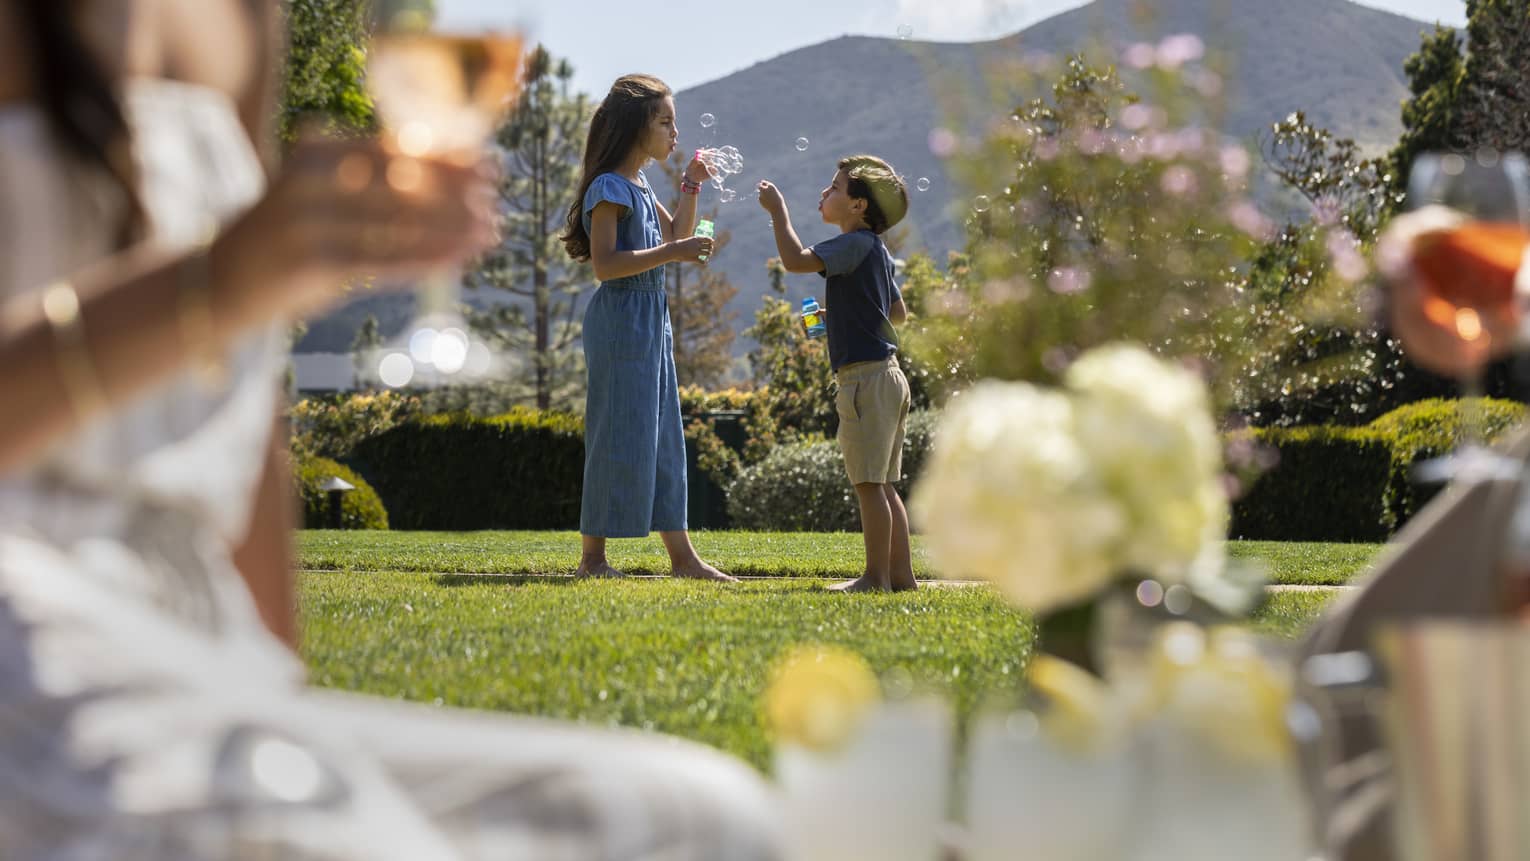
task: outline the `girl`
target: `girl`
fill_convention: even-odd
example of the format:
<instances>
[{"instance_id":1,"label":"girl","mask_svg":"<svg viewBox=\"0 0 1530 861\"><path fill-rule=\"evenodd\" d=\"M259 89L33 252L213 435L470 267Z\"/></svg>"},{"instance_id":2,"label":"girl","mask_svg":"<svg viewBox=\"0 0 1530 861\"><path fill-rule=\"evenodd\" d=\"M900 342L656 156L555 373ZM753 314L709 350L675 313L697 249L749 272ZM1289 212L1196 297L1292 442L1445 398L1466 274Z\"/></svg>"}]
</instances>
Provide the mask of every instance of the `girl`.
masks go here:
<instances>
[{"instance_id":1,"label":"girl","mask_svg":"<svg viewBox=\"0 0 1530 861\"><path fill-rule=\"evenodd\" d=\"M570 207L563 243L573 259L590 261L600 284L584 316L583 342L588 371L586 422L586 459L581 512L582 554L577 573L582 576L624 576L608 564L605 551L607 537L641 537L658 530L670 557L673 576L737 582L699 558L686 532L687 487L684 441L663 272L665 263L704 260L713 250L713 239L693 236L700 183L709 178L705 165L695 157L684 171L680 209L672 216L659 202L640 169L651 159L665 160L676 148L675 106L669 87L647 74L620 77L593 116L585 151L579 196Z\"/></svg>"}]
</instances>

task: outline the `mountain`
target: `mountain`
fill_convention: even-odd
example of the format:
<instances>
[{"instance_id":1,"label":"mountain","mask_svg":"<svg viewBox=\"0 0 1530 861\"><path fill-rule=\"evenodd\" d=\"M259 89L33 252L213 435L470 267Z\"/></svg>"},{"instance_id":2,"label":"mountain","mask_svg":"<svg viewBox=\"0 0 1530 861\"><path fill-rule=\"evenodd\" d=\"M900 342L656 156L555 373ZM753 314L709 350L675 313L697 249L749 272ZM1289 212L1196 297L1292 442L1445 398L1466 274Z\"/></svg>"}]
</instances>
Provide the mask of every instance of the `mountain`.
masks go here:
<instances>
[{"instance_id":1,"label":"mountain","mask_svg":"<svg viewBox=\"0 0 1530 861\"><path fill-rule=\"evenodd\" d=\"M1399 103L1407 94L1403 63L1417 48L1426 23L1339 0L1098 0L1001 39L978 43L935 43L867 37L843 37L794 51L676 94L682 147L734 145L745 157L743 172L728 183L740 199L719 206L718 228L732 231L732 241L709 264L722 269L740 290L732 306L743 329L769 287L763 263L776 254L767 216L749 196L757 179L770 179L783 189L799 236L808 244L830 235L815 210L819 190L831 180L838 158L863 151L884 156L909 180L912 202L902 254L928 249L939 257L963 244L954 216L965 196L929 148L929 133L937 127L973 128L1016 103L1021 93L980 105L994 91L984 70L1033 52L1060 54L1092 43L1114 47L1183 32L1197 33L1213 51L1231 56L1232 76L1224 88L1229 110L1224 131L1251 144L1260 130L1298 109L1316 123L1379 151L1399 136ZM345 351L360 315L353 311L313 324L298 351ZM819 276L788 276L788 291L794 298L823 292ZM702 210L718 205L718 192L709 186L703 193ZM715 115L714 126L703 129L698 121L703 112ZM913 188L920 176L931 180L928 192ZM651 165L647 175L658 184L663 173ZM378 314L402 322L403 313Z\"/></svg>"}]
</instances>

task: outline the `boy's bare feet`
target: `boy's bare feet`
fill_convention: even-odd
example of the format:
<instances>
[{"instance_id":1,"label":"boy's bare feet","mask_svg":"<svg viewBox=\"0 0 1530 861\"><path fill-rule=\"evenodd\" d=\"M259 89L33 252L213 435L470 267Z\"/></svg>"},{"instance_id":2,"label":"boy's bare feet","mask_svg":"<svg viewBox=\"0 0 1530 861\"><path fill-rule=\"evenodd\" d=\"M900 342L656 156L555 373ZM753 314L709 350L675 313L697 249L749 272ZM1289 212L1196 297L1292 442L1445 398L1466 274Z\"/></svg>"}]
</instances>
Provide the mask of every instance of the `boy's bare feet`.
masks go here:
<instances>
[{"instance_id":1,"label":"boy's bare feet","mask_svg":"<svg viewBox=\"0 0 1530 861\"><path fill-rule=\"evenodd\" d=\"M575 577L586 578L623 578L627 576L624 572L610 566L606 560L582 560L575 573Z\"/></svg>"},{"instance_id":2,"label":"boy's bare feet","mask_svg":"<svg viewBox=\"0 0 1530 861\"><path fill-rule=\"evenodd\" d=\"M843 592L874 592L889 591L889 587L883 584L876 578L869 574L863 574L860 578L827 587L830 591Z\"/></svg>"},{"instance_id":3,"label":"boy's bare feet","mask_svg":"<svg viewBox=\"0 0 1530 861\"><path fill-rule=\"evenodd\" d=\"M698 559L693 562L672 569L671 576L675 578L694 579L726 583L739 583L738 579L724 573L707 563Z\"/></svg>"}]
</instances>

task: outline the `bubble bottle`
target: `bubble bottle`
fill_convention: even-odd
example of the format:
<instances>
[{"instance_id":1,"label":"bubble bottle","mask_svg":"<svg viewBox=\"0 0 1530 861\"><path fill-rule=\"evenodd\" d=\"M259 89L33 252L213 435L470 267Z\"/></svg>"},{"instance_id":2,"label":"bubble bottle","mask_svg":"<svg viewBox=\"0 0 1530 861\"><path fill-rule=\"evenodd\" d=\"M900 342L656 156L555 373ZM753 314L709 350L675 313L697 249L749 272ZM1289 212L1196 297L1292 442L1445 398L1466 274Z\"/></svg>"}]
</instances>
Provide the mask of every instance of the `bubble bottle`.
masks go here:
<instances>
[{"instance_id":1,"label":"bubble bottle","mask_svg":"<svg viewBox=\"0 0 1530 861\"><path fill-rule=\"evenodd\" d=\"M802 300L802 321L807 335L810 339L822 337L827 333L822 310L815 297L809 297Z\"/></svg>"},{"instance_id":2,"label":"bubble bottle","mask_svg":"<svg viewBox=\"0 0 1530 861\"><path fill-rule=\"evenodd\" d=\"M709 219L702 218L698 221L694 230L693 235L699 237L713 238L715 233L715 224ZM697 258L700 262L704 262L708 259L708 255L701 255Z\"/></svg>"}]
</instances>

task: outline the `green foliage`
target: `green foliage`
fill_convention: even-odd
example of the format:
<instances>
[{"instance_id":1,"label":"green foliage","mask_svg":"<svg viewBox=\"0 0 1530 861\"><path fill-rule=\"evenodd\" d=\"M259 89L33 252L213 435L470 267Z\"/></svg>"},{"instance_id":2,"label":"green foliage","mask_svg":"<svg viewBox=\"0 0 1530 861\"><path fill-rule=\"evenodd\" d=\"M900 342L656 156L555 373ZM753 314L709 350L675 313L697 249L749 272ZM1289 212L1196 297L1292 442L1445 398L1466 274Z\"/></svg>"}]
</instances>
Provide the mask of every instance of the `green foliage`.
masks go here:
<instances>
[{"instance_id":1,"label":"green foliage","mask_svg":"<svg viewBox=\"0 0 1530 861\"><path fill-rule=\"evenodd\" d=\"M496 298L486 308L470 310L470 323L502 353L520 359L507 381L523 402L541 409L577 409L582 405L585 380L582 352L577 348L582 329L577 314L580 296L594 280L590 264L571 261L559 241L570 201L578 192L585 127L591 110L586 95L571 91L573 67L538 46L526 59L524 88L513 113L496 135L503 156L501 244L464 275L464 283L471 289L494 292Z\"/></svg>"},{"instance_id":2,"label":"green foliage","mask_svg":"<svg viewBox=\"0 0 1530 861\"><path fill-rule=\"evenodd\" d=\"M519 408L489 419L463 415L439 415L402 425L359 442L351 456L356 468L372 482L389 507L395 528L468 530L497 528L568 529L578 525L584 463L583 424L577 416Z\"/></svg>"},{"instance_id":3,"label":"green foliage","mask_svg":"<svg viewBox=\"0 0 1530 861\"><path fill-rule=\"evenodd\" d=\"M1298 427L1294 428L1265 428L1243 433L1233 438L1232 446L1254 443L1272 448L1279 454L1276 465L1259 476L1246 493L1234 501L1230 535L1235 538L1286 541L1378 542L1388 538L1384 502L1391 469L1391 451L1386 434L1368 429L1337 427Z\"/></svg>"},{"instance_id":4,"label":"green foliage","mask_svg":"<svg viewBox=\"0 0 1530 861\"><path fill-rule=\"evenodd\" d=\"M1285 315L1273 315L1257 303L1247 270L1271 228L1247 195L1248 153L1214 131L1219 106L1196 89L1200 68L1151 68L1140 73L1146 95L1130 92L1114 67L1075 56L1041 71L1049 95L1028 101L997 122L960 163L974 194L967 217L969 269L924 302L934 315L923 323L917 350L958 384L986 376L1052 384L1077 354L1110 341L1133 341L1203 368L1220 403L1228 406L1246 398L1246 385L1268 369L1268 356L1282 348L1292 332ZM1280 298L1293 313L1305 304L1306 288Z\"/></svg>"},{"instance_id":5,"label":"green foliage","mask_svg":"<svg viewBox=\"0 0 1530 861\"><path fill-rule=\"evenodd\" d=\"M759 436L770 448L791 443L804 437L830 435L838 428L833 396L837 389L828 360L826 339L808 339L801 326L800 307L784 299L765 296L751 326L743 334L757 344L747 356L755 384L761 387L761 404L757 405L755 415L760 418ZM784 295L784 271L778 260L771 260L770 267L772 290L779 295Z\"/></svg>"},{"instance_id":6,"label":"green foliage","mask_svg":"<svg viewBox=\"0 0 1530 861\"><path fill-rule=\"evenodd\" d=\"M1387 524L1394 529L1402 525L1439 492L1440 486L1419 485L1412 480L1413 469L1423 461L1447 454L1463 444L1463 417L1469 411L1480 440L1492 444L1525 420L1526 406L1511 401L1489 398L1464 400L1435 398L1416 402L1398 408L1375 420L1369 427L1386 435L1392 448L1392 468L1385 499Z\"/></svg>"},{"instance_id":7,"label":"green foliage","mask_svg":"<svg viewBox=\"0 0 1530 861\"><path fill-rule=\"evenodd\" d=\"M1409 80L1411 95L1402 106L1403 133L1388 157L1391 163L1394 190L1400 194L1406 187L1407 177L1417 156L1423 152L1453 148L1458 96L1465 72L1465 65L1460 37L1453 29L1437 26L1433 31L1424 35L1419 50L1406 61L1404 70Z\"/></svg>"},{"instance_id":8,"label":"green foliage","mask_svg":"<svg viewBox=\"0 0 1530 861\"><path fill-rule=\"evenodd\" d=\"M744 529L790 531L858 531L860 527L858 505L837 441L799 443L777 447L762 460L742 470L728 490L728 510L735 526ZM909 416L903 451L903 478L894 484L902 495L907 495L927 456L937 420L934 412L916 411Z\"/></svg>"},{"instance_id":9,"label":"green foliage","mask_svg":"<svg viewBox=\"0 0 1530 861\"><path fill-rule=\"evenodd\" d=\"M417 416L421 411L421 403L416 397L391 391L308 398L293 405L288 413L293 429L292 449L296 452L343 460L347 458L361 441L384 432Z\"/></svg>"},{"instance_id":10,"label":"green foliage","mask_svg":"<svg viewBox=\"0 0 1530 861\"><path fill-rule=\"evenodd\" d=\"M303 509L303 526L308 529L329 528L329 494L320 487L331 478L339 478L353 485L354 489L342 494L341 529L387 530L389 526L388 514L376 492L364 479L348 468L327 458L303 454L294 457L293 472Z\"/></svg>"},{"instance_id":11,"label":"green foliage","mask_svg":"<svg viewBox=\"0 0 1530 861\"><path fill-rule=\"evenodd\" d=\"M288 0L283 6L289 42L286 71L278 124L282 139L291 140L304 120L316 119L336 131L366 131L374 125L373 103L365 90L365 43L368 21L366 0Z\"/></svg>"}]
</instances>

